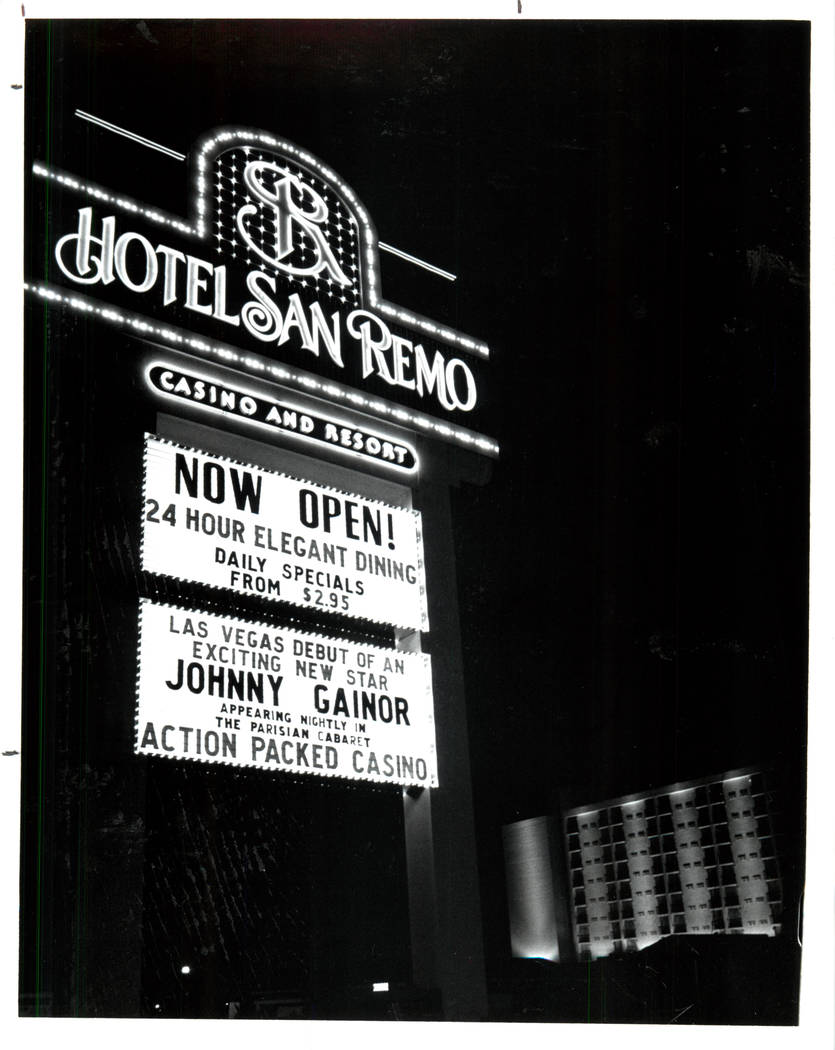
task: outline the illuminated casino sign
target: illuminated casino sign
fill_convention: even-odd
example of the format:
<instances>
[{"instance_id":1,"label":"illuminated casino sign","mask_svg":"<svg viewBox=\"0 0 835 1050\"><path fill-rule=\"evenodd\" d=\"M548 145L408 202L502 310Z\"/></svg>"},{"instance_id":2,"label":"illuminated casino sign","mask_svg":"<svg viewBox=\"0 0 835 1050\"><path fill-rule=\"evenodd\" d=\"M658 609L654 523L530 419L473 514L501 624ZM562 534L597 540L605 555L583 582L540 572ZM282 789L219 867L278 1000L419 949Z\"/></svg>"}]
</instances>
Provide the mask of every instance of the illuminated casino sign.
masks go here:
<instances>
[{"instance_id":1,"label":"illuminated casino sign","mask_svg":"<svg viewBox=\"0 0 835 1050\"><path fill-rule=\"evenodd\" d=\"M210 586L414 630L429 630L420 513L361 497L146 435L144 457L144 508L142 530L142 566L144 570Z\"/></svg>"},{"instance_id":2,"label":"illuminated casino sign","mask_svg":"<svg viewBox=\"0 0 835 1050\"><path fill-rule=\"evenodd\" d=\"M192 216L186 221L38 163L32 168L57 239L49 247L45 280L26 284L31 292L134 332L150 340L220 362L489 455L498 453L494 442L477 431L483 418L485 369L489 351L484 343L386 301L381 296L377 234L367 212L350 188L323 162L288 142L249 129L215 131L199 143L192 156Z\"/></svg>"},{"instance_id":3,"label":"illuminated casino sign","mask_svg":"<svg viewBox=\"0 0 835 1050\"><path fill-rule=\"evenodd\" d=\"M137 754L276 771L432 788L438 783L429 655L385 649L194 610L185 610L144 600L139 607L140 649L134 748Z\"/></svg>"},{"instance_id":4,"label":"illuminated casino sign","mask_svg":"<svg viewBox=\"0 0 835 1050\"><path fill-rule=\"evenodd\" d=\"M295 404L265 396L236 382L222 381L204 373L156 362L145 370L146 382L155 393L175 404L193 406L211 414L231 417L270 432L288 434L307 442L334 450L361 462L376 462L406 474L414 472L418 464L417 454L409 444L348 423L333 416L300 408Z\"/></svg>"}]
</instances>

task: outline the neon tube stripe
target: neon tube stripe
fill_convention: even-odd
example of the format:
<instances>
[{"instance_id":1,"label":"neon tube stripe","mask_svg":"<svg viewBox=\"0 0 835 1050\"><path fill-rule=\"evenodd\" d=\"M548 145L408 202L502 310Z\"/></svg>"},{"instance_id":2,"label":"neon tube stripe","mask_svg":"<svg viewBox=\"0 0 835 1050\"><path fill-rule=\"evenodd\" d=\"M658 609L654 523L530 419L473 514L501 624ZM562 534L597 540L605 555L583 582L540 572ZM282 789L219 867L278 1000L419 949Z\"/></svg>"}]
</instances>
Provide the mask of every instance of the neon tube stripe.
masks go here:
<instances>
[{"instance_id":1,"label":"neon tube stripe","mask_svg":"<svg viewBox=\"0 0 835 1050\"><path fill-rule=\"evenodd\" d=\"M452 281L456 280L456 275L437 267L397 248L378 240L378 248L419 266L437 275Z\"/></svg>"},{"instance_id":2,"label":"neon tube stripe","mask_svg":"<svg viewBox=\"0 0 835 1050\"><path fill-rule=\"evenodd\" d=\"M141 136L79 109L75 109L75 115L86 121L127 138L137 143L151 148L180 161L185 161L186 155L170 149L142 136Z\"/></svg>"}]
</instances>

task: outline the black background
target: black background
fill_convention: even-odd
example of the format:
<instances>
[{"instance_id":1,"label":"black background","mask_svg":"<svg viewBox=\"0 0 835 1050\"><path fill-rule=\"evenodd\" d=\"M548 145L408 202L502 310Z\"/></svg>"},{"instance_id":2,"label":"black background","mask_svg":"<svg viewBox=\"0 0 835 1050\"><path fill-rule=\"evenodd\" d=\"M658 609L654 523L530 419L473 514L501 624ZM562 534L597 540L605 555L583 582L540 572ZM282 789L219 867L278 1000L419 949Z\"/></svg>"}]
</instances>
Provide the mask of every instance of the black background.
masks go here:
<instances>
[{"instance_id":1,"label":"black background","mask_svg":"<svg viewBox=\"0 0 835 1050\"><path fill-rule=\"evenodd\" d=\"M504 822L750 765L772 765L782 786L786 891L791 915L797 911L802 874L808 560L808 26L802 23L340 22L208 23L203 22L29 23L28 154L149 203L186 214L185 165L138 148L73 116L76 106L184 153L205 130L226 123L262 128L310 150L336 170L361 198L383 240L457 274L454 284L383 255L383 296L489 342L489 432L503 448L485 487L465 484L452 495L488 971L501 974L508 952L500 831Z\"/></svg>"}]
</instances>

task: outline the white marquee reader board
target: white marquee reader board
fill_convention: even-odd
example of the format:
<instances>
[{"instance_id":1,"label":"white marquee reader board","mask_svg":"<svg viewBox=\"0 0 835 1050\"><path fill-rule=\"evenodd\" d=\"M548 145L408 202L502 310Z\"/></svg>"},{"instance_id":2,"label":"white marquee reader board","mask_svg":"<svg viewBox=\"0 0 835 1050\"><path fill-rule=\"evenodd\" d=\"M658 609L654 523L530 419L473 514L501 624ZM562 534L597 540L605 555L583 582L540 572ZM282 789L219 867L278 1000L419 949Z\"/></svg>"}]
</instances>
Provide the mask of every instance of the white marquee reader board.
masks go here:
<instances>
[{"instance_id":1,"label":"white marquee reader board","mask_svg":"<svg viewBox=\"0 0 835 1050\"><path fill-rule=\"evenodd\" d=\"M141 600L140 606L135 751L139 754L298 774L337 777L407 786L433 787L438 785L430 658L427 654L395 651L247 620Z\"/></svg>"},{"instance_id":2,"label":"white marquee reader board","mask_svg":"<svg viewBox=\"0 0 835 1050\"><path fill-rule=\"evenodd\" d=\"M145 434L142 545L142 569L183 580L414 630L429 630L420 512L389 505Z\"/></svg>"}]
</instances>

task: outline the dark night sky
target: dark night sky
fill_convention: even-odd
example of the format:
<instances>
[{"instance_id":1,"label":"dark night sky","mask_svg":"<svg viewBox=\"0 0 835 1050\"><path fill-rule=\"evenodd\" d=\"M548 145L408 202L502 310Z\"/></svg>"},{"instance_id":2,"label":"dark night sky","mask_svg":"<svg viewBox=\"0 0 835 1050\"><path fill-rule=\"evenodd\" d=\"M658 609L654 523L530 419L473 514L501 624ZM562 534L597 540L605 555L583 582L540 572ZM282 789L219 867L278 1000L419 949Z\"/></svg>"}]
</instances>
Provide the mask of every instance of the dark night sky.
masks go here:
<instances>
[{"instance_id":1,"label":"dark night sky","mask_svg":"<svg viewBox=\"0 0 835 1050\"><path fill-rule=\"evenodd\" d=\"M498 864L501 822L766 761L783 771L791 798L802 774L805 721L808 451L808 29L803 23L209 23L64 24L55 30L63 58L53 91L64 116L52 126L56 162L148 202L184 212L186 183L171 185L173 162L161 157L145 169L125 164L126 146L72 118L76 106L184 152L205 129L225 123L258 126L299 144L332 165L368 207L381 239L459 275L454 285L384 256L383 295L489 342L492 350L489 427L504 449L485 487L466 485L452 495L476 808L485 877ZM491 908L500 894L499 880L484 889Z\"/></svg>"}]
</instances>

